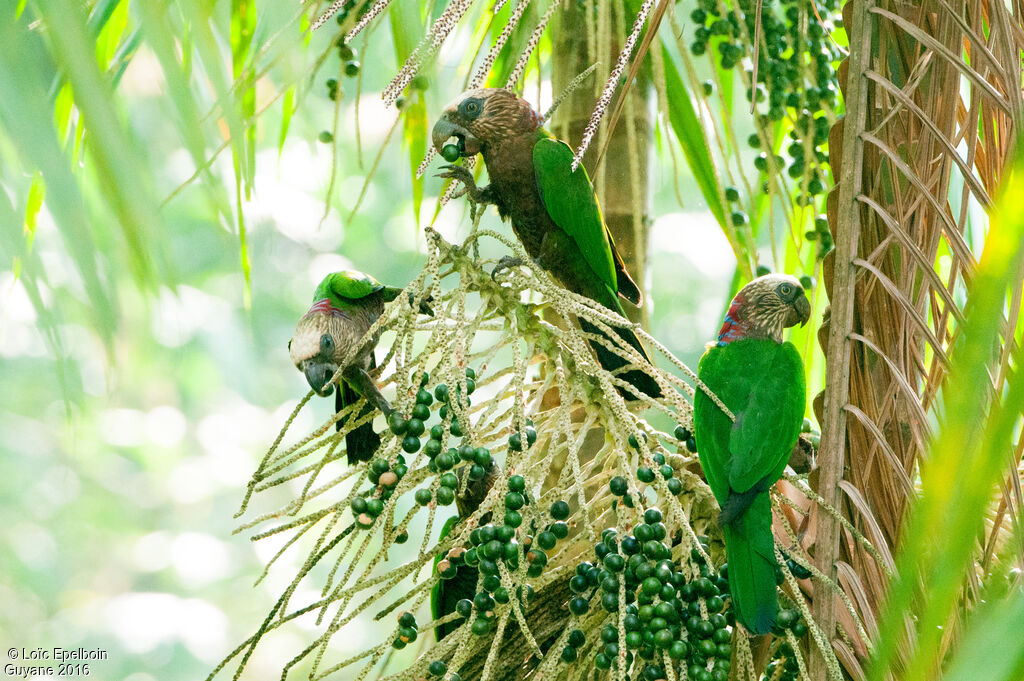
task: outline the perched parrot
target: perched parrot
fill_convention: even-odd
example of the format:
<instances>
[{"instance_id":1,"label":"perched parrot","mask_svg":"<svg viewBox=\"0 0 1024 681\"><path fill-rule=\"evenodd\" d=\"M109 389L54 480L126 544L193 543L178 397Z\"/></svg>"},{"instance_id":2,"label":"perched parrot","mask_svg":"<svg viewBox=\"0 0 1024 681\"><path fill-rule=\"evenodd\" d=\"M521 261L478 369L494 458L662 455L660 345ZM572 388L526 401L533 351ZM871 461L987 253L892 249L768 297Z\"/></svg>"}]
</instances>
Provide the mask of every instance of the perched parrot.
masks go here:
<instances>
[{"instance_id":1,"label":"perched parrot","mask_svg":"<svg viewBox=\"0 0 1024 681\"><path fill-rule=\"evenodd\" d=\"M694 399L694 434L704 474L721 508L719 521L725 540L729 584L737 620L756 635L772 630L778 608L776 592L776 569L769 488L781 477L800 432L805 410L805 382L802 360L793 344L782 340L783 329L808 321L811 307L798 280L788 275L771 274L755 279L740 290L731 303L715 344L709 346L699 362L698 377L734 415L732 421L703 390L697 389Z\"/></svg>"},{"instance_id":2,"label":"perched parrot","mask_svg":"<svg viewBox=\"0 0 1024 681\"><path fill-rule=\"evenodd\" d=\"M454 611L456 603L462 599L474 599L479 573L477 568L464 564L460 564L454 577L446 580L440 579L432 586L431 597L432 618L436 620ZM473 514L484 500L494 483L499 470L492 460L483 478L476 480L466 480L465 475L468 469L465 465L455 470L459 478L459 489L455 500L459 514L448 519L440 532L439 541L447 537L459 522ZM462 623L455 621L435 627L435 637L438 642ZM477 525L484 525L491 521L491 513L481 515ZM444 557L436 556L434 563L435 572Z\"/></svg>"},{"instance_id":3,"label":"perched parrot","mask_svg":"<svg viewBox=\"0 0 1024 681\"><path fill-rule=\"evenodd\" d=\"M541 118L525 100L506 89L471 89L444 110L432 129L432 141L440 153L450 138L456 137L459 155L469 157L482 153L491 183L483 189L477 187L470 172L462 166L448 165L440 176L462 181L470 198L479 204L495 204L502 219L510 220L516 234L531 257L569 289L624 315L618 296L639 306L642 294L629 275L606 226L588 174L582 165L572 173L573 150L541 127ZM647 395L658 397L662 392L648 372L634 370L621 375L622 379ZM601 366L612 372L629 363L598 343L592 344ZM618 335L645 358L649 358L636 336L627 329L616 329ZM581 326L587 332L602 335L595 326L581 319ZM514 259L506 259L502 266L517 264Z\"/></svg>"},{"instance_id":4,"label":"perched parrot","mask_svg":"<svg viewBox=\"0 0 1024 681\"><path fill-rule=\"evenodd\" d=\"M369 275L353 270L328 274L316 288L312 305L299 321L295 333L288 346L291 358L296 367L304 373L311 388L321 396L328 396L334 388L329 382L336 372L349 349L361 339L382 313L384 304L395 299L402 289L384 286ZM376 367L374 349L379 338L378 333L359 350L342 372L339 390L334 394L337 411L357 401L361 394L368 402L355 418L362 418L377 408L387 417L393 411L367 371ZM349 433L345 438L349 464L370 459L381 442L370 421ZM337 424L338 431L344 426L340 420Z\"/></svg>"}]
</instances>

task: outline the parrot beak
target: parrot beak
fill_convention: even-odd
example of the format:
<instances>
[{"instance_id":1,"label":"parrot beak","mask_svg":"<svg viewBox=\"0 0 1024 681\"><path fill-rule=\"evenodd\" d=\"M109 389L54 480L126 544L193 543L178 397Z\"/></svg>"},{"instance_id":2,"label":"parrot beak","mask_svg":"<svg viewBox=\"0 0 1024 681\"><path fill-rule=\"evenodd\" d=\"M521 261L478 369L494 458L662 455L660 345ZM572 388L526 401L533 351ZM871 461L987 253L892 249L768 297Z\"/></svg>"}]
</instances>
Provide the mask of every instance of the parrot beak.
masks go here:
<instances>
[{"instance_id":1,"label":"parrot beak","mask_svg":"<svg viewBox=\"0 0 1024 681\"><path fill-rule=\"evenodd\" d=\"M334 386L328 383L338 369L335 364L314 359L310 359L303 362L301 368L311 388L320 396L328 396L333 392Z\"/></svg>"},{"instance_id":2,"label":"parrot beak","mask_svg":"<svg viewBox=\"0 0 1024 681\"><path fill-rule=\"evenodd\" d=\"M432 140L435 150L440 153L445 144L453 136L457 138L460 154L464 157L474 156L480 151L481 145L480 140L471 134L463 127L453 122L449 116L450 112L445 112L436 122L432 130Z\"/></svg>"},{"instance_id":3,"label":"parrot beak","mask_svg":"<svg viewBox=\"0 0 1024 681\"><path fill-rule=\"evenodd\" d=\"M801 295L794 301L794 306L801 325L802 327L806 324L810 317L811 310L809 302L806 295Z\"/></svg>"}]
</instances>

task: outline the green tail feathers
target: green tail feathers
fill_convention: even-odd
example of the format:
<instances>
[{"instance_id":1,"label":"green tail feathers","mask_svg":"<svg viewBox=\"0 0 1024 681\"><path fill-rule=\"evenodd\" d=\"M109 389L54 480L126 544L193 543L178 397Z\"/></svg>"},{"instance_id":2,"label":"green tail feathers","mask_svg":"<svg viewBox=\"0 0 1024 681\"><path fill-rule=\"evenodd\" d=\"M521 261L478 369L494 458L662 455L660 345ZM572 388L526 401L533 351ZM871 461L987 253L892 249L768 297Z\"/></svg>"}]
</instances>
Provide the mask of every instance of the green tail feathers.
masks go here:
<instances>
[{"instance_id":1,"label":"green tail feathers","mask_svg":"<svg viewBox=\"0 0 1024 681\"><path fill-rule=\"evenodd\" d=\"M737 620L754 634L766 634L773 628L778 608L776 588L776 577L777 565L774 554L774 542L771 531L772 514L769 496L766 492L758 495L747 511L732 523L722 527L726 548L729 584Z\"/></svg>"}]
</instances>

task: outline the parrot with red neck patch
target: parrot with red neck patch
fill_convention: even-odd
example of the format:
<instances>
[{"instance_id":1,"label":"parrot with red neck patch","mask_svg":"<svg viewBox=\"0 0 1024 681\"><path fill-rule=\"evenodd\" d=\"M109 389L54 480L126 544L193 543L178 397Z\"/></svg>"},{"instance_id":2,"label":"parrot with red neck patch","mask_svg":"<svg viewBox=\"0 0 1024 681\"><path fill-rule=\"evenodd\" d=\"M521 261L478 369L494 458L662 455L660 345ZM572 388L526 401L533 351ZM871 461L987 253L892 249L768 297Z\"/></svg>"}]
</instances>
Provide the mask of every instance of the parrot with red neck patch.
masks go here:
<instances>
[{"instance_id":1,"label":"parrot with red neck patch","mask_svg":"<svg viewBox=\"0 0 1024 681\"><path fill-rule=\"evenodd\" d=\"M402 289L385 286L367 274L353 270L328 274L315 289L312 305L299 321L288 347L292 362L305 376L310 387L321 397L335 392L335 406L338 411L364 397L368 401L357 415L348 418L362 419L376 408L388 417L393 410L368 372L376 367L374 352L380 333L376 333L352 356L342 372L337 391L329 381L341 366L350 349L362 339L383 312L384 304L395 299ZM346 452L349 464L370 459L380 444L380 438L369 421L346 435ZM341 430L345 422L338 420L337 429Z\"/></svg>"},{"instance_id":2,"label":"parrot with red neck patch","mask_svg":"<svg viewBox=\"0 0 1024 681\"><path fill-rule=\"evenodd\" d=\"M698 377L734 415L734 421L700 388L694 395L694 435L705 476L721 508L719 522L725 541L729 585L737 620L754 634L765 634L773 628L778 609L776 589L776 563L772 530L772 511L768 490L781 477L800 432L804 416L806 393L803 363L793 343L783 341L783 329L808 322L811 307L799 280L787 275L771 274L754 279L736 294L725 317L716 342L710 345L699 362Z\"/></svg>"},{"instance_id":3,"label":"parrot with red neck patch","mask_svg":"<svg viewBox=\"0 0 1024 681\"><path fill-rule=\"evenodd\" d=\"M554 138L542 125L541 117L523 100L507 89L486 88L467 91L443 111L432 130L434 148L451 161L449 138L456 138L458 155L468 157L481 153L491 182L487 187L478 189L468 169L449 164L441 175L463 183L472 202L495 205L502 219L509 221L528 254L568 289L593 300L624 316L619 296L640 306L642 294L628 273L606 225L590 179L582 165L572 171L573 152L567 144ZM648 371L632 370L618 376L642 393L659 398L661 390ZM630 362L595 341L591 343L600 364L607 371L616 371ZM614 328L615 333L649 363L649 357L633 331ZM594 325L580 318L581 327L588 333L607 337ZM498 268L520 264L508 257ZM636 398L629 391L622 391L627 399Z\"/></svg>"}]
</instances>

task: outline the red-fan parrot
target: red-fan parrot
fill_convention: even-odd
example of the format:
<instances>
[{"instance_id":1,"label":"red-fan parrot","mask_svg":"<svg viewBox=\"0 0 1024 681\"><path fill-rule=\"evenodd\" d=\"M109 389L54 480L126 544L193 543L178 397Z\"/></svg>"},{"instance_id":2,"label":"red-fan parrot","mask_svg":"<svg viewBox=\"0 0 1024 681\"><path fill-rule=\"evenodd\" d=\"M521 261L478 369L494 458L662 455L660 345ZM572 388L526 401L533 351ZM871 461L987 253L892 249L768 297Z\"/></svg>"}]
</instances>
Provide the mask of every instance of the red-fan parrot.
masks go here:
<instances>
[{"instance_id":1,"label":"red-fan parrot","mask_svg":"<svg viewBox=\"0 0 1024 681\"><path fill-rule=\"evenodd\" d=\"M361 272L350 270L328 274L315 289L312 305L299 321L294 334L288 345L291 358L296 367L303 372L310 386L318 395L327 396L334 390L329 382L352 346L358 343L383 312L384 304L395 299L402 289L385 286L370 276ZM374 349L379 338L379 332L356 352L342 372L335 401L337 411L353 403L363 396L368 402L355 418L363 418L375 408L388 417L393 410L367 371L376 367ZM349 464L370 459L381 442L370 421L349 433L346 437L347 456ZM344 422L338 421L336 429L341 430Z\"/></svg>"},{"instance_id":2,"label":"red-fan parrot","mask_svg":"<svg viewBox=\"0 0 1024 681\"><path fill-rule=\"evenodd\" d=\"M802 360L793 344L782 340L783 329L808 321L811 307L798 280L788 275L770 274L755 279L740 290L731 303L716 342L709 347L699 362L698 377L736 417L733 422L701 388L694 396L694 435L704 474L721 508L719 522L724 536L728 568L728 580L737 620L756 635L772 630L777 612L776 569L769 488L781 477L800 432L805 411L805 380Z\"/></svg>"},{"instance_id":3,"label":"red-fan parrot","mask_svg":"<svg viewBox=\"0 0 1024 681\"><path fill-rule=\"evenodd\" d=\"M642 294L627 271L606 226L591 182L583 166L572 172L573 151L543 128L541 118L527 102L506 89L487 88L467 91L444 111L431 130L434 147L441 153L449 138L456 137L459 155L467 157L482 154L491 183L483 189L477 187L470 172L463 166L447 165L440 177L451 177L463 183L470 198L480 204L494 203L502 219L509 220L528 254L565 287L624 315L619 296L639 306ZM662 393L649 372L634 369L619 376L638 390L655 398ZM603 368L613 372L629 362L595 341L592 345ZM649 357L632 331L616 328L617 335L649 362ZM581 326L586 332L604 336L596 326L580 319ZM515 259L504 259L503 267L515 263Z\"/></svg>"}]
</instances>

